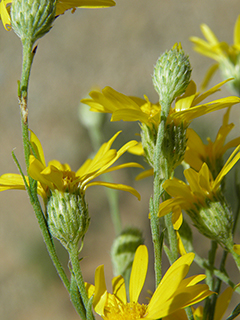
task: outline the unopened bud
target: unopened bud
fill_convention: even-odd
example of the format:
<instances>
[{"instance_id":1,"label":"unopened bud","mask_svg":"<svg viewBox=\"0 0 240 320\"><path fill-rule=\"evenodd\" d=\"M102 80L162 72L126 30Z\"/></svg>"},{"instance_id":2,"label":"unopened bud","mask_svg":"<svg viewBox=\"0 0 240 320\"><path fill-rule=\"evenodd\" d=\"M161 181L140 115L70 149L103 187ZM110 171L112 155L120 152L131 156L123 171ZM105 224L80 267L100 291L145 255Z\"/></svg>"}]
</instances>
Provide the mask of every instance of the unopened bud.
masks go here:
<instances>
[{"instance_id":1,"label":"unopened bud","mask_svg":"<svg viewBox=\"0 0 240 320\"><path fill-rule=\"evenodd\" d=\"M90 220L88 212L87 206L84 199L81 195L77 195L73 193L64 192L58 191L56 188L52 193L47 205L48 220L49 230L53 237L57 238L66 249L71 245L77 245L79 241L83 238L86 233L87 232Z\"/></svg>"},{"instance_id":2,"label":"unopened bud","mask_svg":"<svg viewBox=\"0 0 240 320\"><path fill-rule=\"evenodd\" d=\"M114 240L111 250L111 256L113 265L114 275L122 275L124 278L130 274L131 269L134 258L135 252L139 245L143 244L144 242L142 235L142 233L139 229L135 228L127 228L122 231L120 235Z\"/></svg>"},{"instance_id":3,"label":"unopened bud","mask_svg":"<svg viewBox=\"0 0 240 320\"><path fill-rule=\"evenodd\" d=\"M215 201L213 201L206 199L206 206L199 208L198 212L195 212L195 210L188 211L188 215L189 214L196 228L204 235L209 238L218 242L219 244L224 245L228 244L230 239L232 241L232 233L233 219L231 211L228 206L225 199L221 196Z\"/></svg>"},{"instance_id":4,"label":"unopened bud","mask_svg":"<svg viewBox=\"0 0 240 320\"><path fill-rule=\"evenodd\" d=\"M153 78L153 82L155 89L159 95L159 101L163 111L168 115L170 106L173 100L177 97L184 93L189 83L191 74L191 66L188 58L185 54L180 44L175 44L172 49L166 52L159 57L155 66L154 71Z\"/></svg>"},{"instance_id":5,"label":"unopened bud","mask_svg":"<svg viewBox=\"0 0 240 320\"><path fill-rule=\"evenodd\" d=\"M35 41L44 35L49 31L51 27L55 17L56 5L56 0L13 0L11 8L11 17L12 27L15 32L20 38L23 42L28 41L34 44Z\"/></svg>"}]
</instances>

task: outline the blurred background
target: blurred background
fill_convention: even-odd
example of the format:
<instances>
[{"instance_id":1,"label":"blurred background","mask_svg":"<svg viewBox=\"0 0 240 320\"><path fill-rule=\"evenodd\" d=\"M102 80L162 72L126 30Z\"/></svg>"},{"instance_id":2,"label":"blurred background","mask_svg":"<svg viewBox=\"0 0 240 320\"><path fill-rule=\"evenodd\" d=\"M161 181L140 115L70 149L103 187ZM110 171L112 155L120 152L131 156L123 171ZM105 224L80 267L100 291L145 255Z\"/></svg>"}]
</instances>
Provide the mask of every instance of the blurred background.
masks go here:
<instances>
[{"instance_id":1,"label":"blurred background","mask_svg":"<svg viewBox=\"0 0 240 320\"><path fill-rule=\"evenodd\" d=\"M32 70L29 91L29 124L40 140L44 149L46 160L57 159L63 163L69 163L75 172L93 151L87 130L79 122L79 107L80 99L87 97L89 91L96 86L102 88L108 85L125 94L142 97L145 93L152 102L156 102L158 98L151 81L153 67L159 55L172 47L175 42L181 42L185 52L189 55L193 70L192 78L199 86L204 77L206 70L214 62L193 52L189 36L202 36L199 25L204 22L214 31L220 40L232 44L234 24L239 13L239 0L203 0L199 1L181 0L118 0L116 7L107 9L79 9L73 14L69 11L55 21L53 29L43 38L38 41L38 47ZM0 307L1 319L8 320L56 320L73 320L79 318L69 301L68 294L55 272L47 253L36 219L25 192L21 191L0 192ZM11 156L12 149L24 167L19 113L17 97L17 82L20 78L21 68L21 42L13 32L8 32L0 25L0 94L1 100L0 119L1 141L0 174L11 172L18 173ZM112 273L110 251L114 234L104 188L92 187L87 192L91 224L85 240L81 263L84 276L86 281L93 283L95 270L98 265L104 264L109 290ZM119 193L120 209L124 226L137 226L142 229L145 240L150 252L150 261L147 284L142 295L145 298L147 289L154 290L153 281L152 250L148 217L148 204L152 191L152 182L151 178L135 182L134 177L139 173L138 169L126 169L114 175L115 181L133 186L139 191L142 197L141 203L133 196L123 192ZM139 129L136 123L111 122L105 121L103 131L106 141L119 130L123 130L114 147L118 148L124 143L134 138ZM213 140L222 121L223 112L219 111L195 121L191 126L203 137L210 136ZM195 231L194 239L196 250L203 256L207 255L209 243ZM240 110L238 105L232 108L231 117L235 124L235 128L229 138L239 135ZM240 281L239 275L230 258L229 269L236 282ZM68 262L67 254L61 247L57 246L64 265ZM234 189L228 188L228 195L231 205L235 206ZM214 99L230 95L226 87L221 92L214 95ZM222 81L218 73L211 82L212 86ZM125 155L124 160L139 161L136 157ZM232 307L239 303L239 296L235 296ZM198 267L193 272L202 272ZM240 242L239 235L235 240Z\"/></svg>"}]
</instances>

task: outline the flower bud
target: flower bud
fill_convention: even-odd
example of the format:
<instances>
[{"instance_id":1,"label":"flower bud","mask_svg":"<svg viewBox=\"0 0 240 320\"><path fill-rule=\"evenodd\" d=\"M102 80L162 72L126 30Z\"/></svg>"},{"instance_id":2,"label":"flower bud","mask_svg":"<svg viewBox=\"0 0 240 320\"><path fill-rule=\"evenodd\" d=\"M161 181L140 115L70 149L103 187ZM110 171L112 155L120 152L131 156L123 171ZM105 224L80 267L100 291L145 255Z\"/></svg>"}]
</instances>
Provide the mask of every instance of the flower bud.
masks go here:
<instances>
[{"instance_id":1,"label":"flower bud","mask_svg":"<svg viewBox=\"0 0 240 320\"><path fill-rule=\"evenodd\" d=\"M55 17L56 5L56 0L12 0L11 17L12 27L15 32L20 38L22 42L27 41L31 42L33 45L36 40L44 35L49 31L51 27Z\"/></svg>"},{"instance_id":2,"label":"flower bud","mask_svg":"<svg viewBox=\"0 0 240 320\"><path fill-rule=\"evenodd\" d=\"M156 64L154 69L153 80L153 84L156 90L159 95L159 101L161 105L163 111L165 111L166 116L168 115L170 106L173 100L177 97L184 93L189 83L191 74L191 66L188 58L185 54L180 44L175 44L171 50L166 52L159 57Z\"/></svg>"},{"instance_id":3,"label":"flower bud","mask_svg":"<svg viewBox=\"0 0 240 320\"><path fill-rule=\"evenodd\" d=\"M135 228L127 228L122 231L120 235L114 240L111 250L111 255L113 266L113 271L115 276L122 275L124 278L131 274L130 273L131 269L134 258L135 252L139 245L143 244L144 242L142 235L142 233L139 229Z\"/></svg>"},{"instance_id":4,"label":"flower bud","mask_svg":"<svg viewBox=\"0 0 240 320\"><path fill-rule=\"evenodd\" d=\"M232 233L233 219L231 211L228 206L226 200L220 194L217 200L213 201L206 199L206 207L201 207L196 213L195 210L187 211L193 221L195 226L202 234L211 239L216 241L220 244L226 246L229 242L229 240L232 240Z\"/></svg>"},{"instance_id":5,"label":"flower bud","mask_svg":"<svg viewBox=\"0 0 240 320\"><path fill-rule=\"evenodd\" d=\"M74 193L62 192L56 189L52 193L47 205L48 220L49 230L53 237L57 238L66 249L68 249L69 245L77 245L79 241L83 238L86 233L87 232L90 220L88 212L87 206L83 197Z\"/></svg>"}]
</instances>

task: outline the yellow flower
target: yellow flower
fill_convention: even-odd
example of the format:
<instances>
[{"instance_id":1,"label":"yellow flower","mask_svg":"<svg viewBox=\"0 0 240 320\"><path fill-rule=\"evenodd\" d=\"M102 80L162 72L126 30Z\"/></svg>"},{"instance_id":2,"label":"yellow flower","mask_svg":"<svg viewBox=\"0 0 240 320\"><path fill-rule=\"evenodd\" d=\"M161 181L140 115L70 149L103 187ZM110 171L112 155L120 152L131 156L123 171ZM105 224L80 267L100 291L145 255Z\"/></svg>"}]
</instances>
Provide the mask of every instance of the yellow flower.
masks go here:
<instances>
[{"instance_id":1,"label":"yellow flower","mask_svg":"<svg viewBox=\"0 0 240 320\"><path fill-rule=\"evenodd\" d=\"M55 190L64 191L72 193L76 192L80 192L84 194L87 188L94 185L100 185L111 188L126 191L131 193L140 199L139 193L133 188L125 185L98 181L91 182L92 180L105 173L110 172L129 167L135 167L142 168L142 166L136 163L126 163L111 167L118 159L123 154L131 147L138 143L135 141L131 141L127 143L119 150L111 149L112 144L120 132L116 133L110 140L102 145L93 159L88 159L76 172L72 171L68 164L61 164L59 161L55 160L50 161L46 167L43 150L40 142L36 135L31 131L30 141L34 151L34 155L30 155L29 175L35 180L38 181L38 194L42 196L46 201L50 194L50 190ZM0 177L0 192L9 189L19 189L24 190L25 188L24 182L20 174L5 174ZM26 179L28 183L27 176Z\"/></svg>"},{"instance_id":2,"label":"yellow flower","mask_svg":"<svg viewBox=\"0 0 240 320\"><path fill-rule=\"evenodd\" d=\"M166 273L149 301L148 305L139 303L138 299L144 284L147 272L148 264L148 251L146 246L142 245L136 250L130 278L129 293L129 303L127 300L125 284L124 280L120 275L112 279L113 290L113 294L108 293L106 288L103 264L96 269L95 276L95 286L86 283L86 288L90 298L94 293L93 306L96 313L106 320L130 320L139 319L152 320L161 318L173 313L180 309L187 307L200 301L212 294L207 285L203 284L196 284L205 278L205 275L199 275L184 279L194 258L194 253L189 253L181 257L173 263Z\"/></svg>"},{"instance_id":3,"label":"yellow flower","mask_svg":"<svg viewBox=\"0 0 240 320\"><path fill-rule=\"evenodd\" d=\"M220 186L223 178L232 168L240 158L240 144L231 155L217 176L215 180L214 180L206 163L203 164L199 172L197 172L191 168L184 171L184 174L189 184L175 178L167 180L163 183L163 187L168 194L173 197L161 203L159 207L159 218L173 211L172 221L175 229L179 229L182 219L182 210L189 214L189 215L200 232L212 239L224 243L231 238L232 224L232 218L227 206L222 195Z\"/></svg>"},{"instance_id":4,"label":"yellow flower","mask_svg":"<svg viewBox=\"0 0 240 320\"><path fill-rule=\"evenodd\" d=\"M229 304L231 300L232 295L234 291L231 287L227 287L221 294L217 299L214 312L213 320L221 320L226 311ZM178 310L178 311L164 318L163 320L174 320L179 319L184 320L188 320L188 318L185 311L183 310ZM202 320L203 318L203 314L204 310L202 306L197 307L196 309L192 307L191 306L194 319L195 320ZM208 318L209 317L205 318L208 319Z\"/></svg>"},{"instance_id":5,"label":"yellow flower","mask_svg":"<svg viewBox=\"0 0 240 320\"><path fill-rule=\"evenodd\" d=\"M93 91L89 93L90 99L83 99L81 102L86 104L90 106L90 110L96 112L109 113L113 114L112 115L111 121L117 121L121 120L126 121L139 121L151 127L153 126L156 128L158 127L160 120L160 116L161 108L159 103L155 104L151 103L148 98L144 96L145 99L137 98L139 97L127 96L116 91L110 87L106 87L102 90L102 94L100 91Z\"/></svg>"},{"instance_id":6,"label":"yellow flower","mask_svg":"<svg viewBox=\"0 0 240 320\"><path fill-rule=\"evenodd\" d=\"M208 144L204 144L201 139L193 129L189 128L187 130L187 148L185 154L184 160L194 169L199 172L204 162L206 162L214 178L217 176L223 165L223 156L228 149L234 147L238 146L240 143L240 137L236 138L225 144L224 144L227 136L234 126L234 123L228 124L230 109L230 107L225 114L223 118L223 123L218 132L216 138L213 143L210 138L207 138Z\"/></svg>"},{"instance_id":7,"label":"yellow flower","mask_svg":"<svg viewBox=\"0 0 240 320\"><path fill-rule=\"evenodd\" d=\"M121 120L126 121L138 121L148 126L157 130L160 120L161 107L158 103L156 104L151 103L145 95L145 100L140 98L127 96L116 91L109 87L105 87L102 91L102 93L98 91L93 91L89 93L91 99L83 99L82 102L90 106L91 111L107 113L111 113L112 115L111 121L117 121ZM212 101L204 104L200 104L203 100L217 91L219 91L219 88L228 80L220 83L209 90L201 94L197 93L195 83L191 81L184 94L176 99L175 106L171 109L167 119L167 124L174 122L175 126L182 123L187 127L192 120L198 117L211 112L217 110L231 106L240 102L240 98L232 96Z\"/></svg>"},{"instance_id":8,"label":"yellow flower","mask_svg":"<svg viewBox=\"0 0 240 320\"><path fill-rule=\"evenodd\" d=\"M73 13L75 11L77 7L88 8L101 8L113 6L116 4L113 0L59 0L57 1L56 10L56 16L63 14L66 10L72 9ZM2 21L3 25L6 30L10 30L11 28L10 8L13 0L2 0L0 3L0 17Z\"/></svg>"},{"instance_id":9,"label":"yellow flower","mask_svg":"<svg viewBox=\"0 0 240 320\"><path fill-rule=\"evenodd\" d=\"M240 37L240 15L239 15L236 22L234 30L234 44L230 46L225 42L220 42L215 35L207 25L203 24L201 26L201 30L207 41L197 37L191 37L190 39L195 45L194 50L218 62L212 66L211 66L207 73L203 86L204 88L208 83L217 69L220 68L223 74L225 79L230 78L235 78L235 82L230 83L233 87L235 89L239 92L240 88L239 87L239 69Z\"/></svg>"},{"instance_id":10,"label":"yellow flower","mask_svg":"<svg viewBox=\"0 0 240 320\"><path fill-rule=\"evenodd\" d=\"M226 80L206 91L200 94L196 89L196 84L192 81L191 81L184 94L176 100L175 107L171 109L168 117L167 122L168 123L174 122L175 125L179 125L182 123L186 128L192 120L196 118L214 111L229 107L240 102L240 100L238 97L232 96L211 101L211 102L200 104L202 101L211 95L220 90L219 88L229 80Z\"/></svg>"}]
</instances>

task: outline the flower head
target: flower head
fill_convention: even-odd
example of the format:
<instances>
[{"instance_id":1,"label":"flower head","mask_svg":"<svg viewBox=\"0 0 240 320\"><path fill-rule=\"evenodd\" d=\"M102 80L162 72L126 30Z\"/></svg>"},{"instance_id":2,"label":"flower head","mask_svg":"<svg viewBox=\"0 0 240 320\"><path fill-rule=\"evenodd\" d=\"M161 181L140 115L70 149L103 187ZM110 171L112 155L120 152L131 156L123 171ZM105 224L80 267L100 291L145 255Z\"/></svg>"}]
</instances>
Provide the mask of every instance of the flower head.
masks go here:
<instances>
[{"instance_id":1,"label":"flower head","mask_svg":"<svg viewBox=\"0 0 240 320\"><path fill-rule=\"evenodd\" d=\"M175 178L167 180L163 183L163 187L168 194L174 198L161 202L159 209L159 215L160 217L172 211L174 224L176 229L180 227L182 219L181 209L182 210L189 214L195 225L201 233L212 239L222 242L230 237L232 230L232 217L223 197L220 186L222 180L237 162L240 158L240 144L231 155L217 176L215 181L206 163L203 164L199 172L197 172L191 168L184 171L184 174L189 184Z\"/></svg>"},{"instance_id":2,"label":"flower head","mask_svg":"<svg viewBox=\"0 0 240 320\"><path fill-rule=\"evenodd\" d=\"M223 156L228 149L234 147L238 146L240 143L240 137L234 139L225 144L226 137L233 128L234 124L233 123L229 124L228 121L229 119L230 107L226 112L223 118L223 123L218 132L215 141L212 142L210 138L207 138L208 144L204 144L201 139L193 129L189 128L187 130L187 148L185 154L184 160L194 169L199 172L204 162L208 164L207 165L215 179L222 168L223 164Z\"/></svg>"},{"instance_id":3,"label":"flower head","mask_svg":"<svg viewBox=\"0 0 240 320\"><path fill-rule=\"evenodd\" d=\"M240 91L240 79L239 75L240 63L240 15L239 15L236 22L234 30L234 44L230 46L225 42L220 42L212 31L207 25L203 24L201 26L201 30L207 41L197 37L191 37L190 39L195 45L194 50L218 62L210 68L206 76L203 87L205 87L210 80L214 73L219 67L225 79L230 78L234 78L234 81L229 83L231 87L239 93Z\"/></svg>"},{"instance_id":4,"label":"flower head","mask_svg":"<svg viewBox=\"0 0 240 320\"><path fill-rule=\"evenodd\" d=\"M120 132L116 134L107 142L102 145L93 159L88 159L76 172L72 171L68 164L61 164L58 160L53 160L46 164L42 147L40 142L36 135L31 131L30 141L33 149L33 153L30 157L29 174L34 180L38 181L38 194L47 200L51 194L51 190L58 190L62 192L76 193L80 193L84 194L86 189L90 186L96 185L100 185L111 188L130 192L140 199L140 197L137 191L131 187L125 185L98 181L91 182L92 180L100 176L101 174L129 167L143 167L136 163L126 163L111 167L118 159L120 156L137 143L136 141L131 141L127 143L119 150L111 149L112 144ZM25 189L24 181L20 175L14 174L5 174L0 177L0 191L11 189Z\"/></svg>"},{"instance_id":5,"label":"flower head","mask_svg":"<svg viewBox=\"0 0 240 320\"><path fill-rule=\"evenodd\" d=\"M139 303L138 300L145 281L148 265L148 251L146 246L140 245L136 251L131 272L129 290L129 303L127 300L125 283L121 275L112 279L113 290L112 294L108 293L106 288L103 265L98 267L95 274L95 285L85 284L90 298L94 293L93 304L95 312L100 315L103 319L107 320L126 320L141 319L152 320L164 317L186 307L196 303L206 298L212 293L205 284L196 284L205 278L205 275L199 275L184 279L194 258L194 253L189 253L181 257L176 261L172 265L168 270L149 301L148 305Z\"/></svg>"},{"instance_id":6,"label":"flower head","mask_svg":"<svg viewBox=\"0 0 240 320\"><path fill-rule=\"evenodd\" d=\"M57 1L56 10L56 16L63 14L63 13L71 8L73 13L77 8L81 7L84 8L101 8L113 6L116 4L113 0L59 0ZM0 17L2 21L3 25L6 30L11 30L11 24L10 11L11 5L14 0L2 0L0 3Z\"/></svg>"},{"instance_id":7,"label":"flower head","mask_svg":"<svg viewBox=\"0 0 240 320\"><path fill-rule=\"evenodd\" d=\"M82 102L88 104L91 109L89 110L96 112L111 113L112 115L111 121L117 121L121 120L126 121L137 121L157 130L160 123L161 106L158 103L152 104L145 95L145 100L140 98L128 96L118 92L109 87L105 87L102 92L96 91L89 92L91 99L83 99ZM200 94L196 89L196 84L192 81L190 81L185 93L176 99L175 106L171 108L167 120L167 124L173 123L176 125L183 123L186 128L192 120L205 114L224 108L231 106L240 102L240 98L232 96L212 101L207 103L201 104L202 101L219 90L219 89L226 81L220 83L209 90Z\"/></svg>"}]
</instances>

